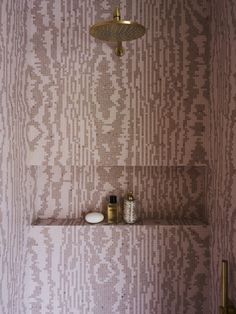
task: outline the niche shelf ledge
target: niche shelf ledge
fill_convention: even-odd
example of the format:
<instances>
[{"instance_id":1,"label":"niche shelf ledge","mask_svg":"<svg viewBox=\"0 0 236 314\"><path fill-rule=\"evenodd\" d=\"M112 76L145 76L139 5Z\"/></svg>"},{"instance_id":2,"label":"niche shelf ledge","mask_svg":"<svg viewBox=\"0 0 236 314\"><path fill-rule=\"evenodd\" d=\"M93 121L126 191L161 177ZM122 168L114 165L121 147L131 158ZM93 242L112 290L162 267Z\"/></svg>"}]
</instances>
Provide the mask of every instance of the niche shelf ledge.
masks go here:
<instances>
[{"instance_id":1,"label":"niche shelf ledge","mask_svg":"<svg viewBox=\"0 0 236 314\"><path fill-rule=\"evenodd\" d=\"M128 224L124 222L121 222L117 224L109 224L105 221L104 221L100 223L94 224L87 223L83 218L72 219L68 218L61 218L63 219L55 218L37 218L36 220L32 222L32 226L34 227L41 226L90 226L94 227L99 226L107 226L111 227L130 226L130 227L135 226L153 226L162 225L169 226L167 225L174 226L193 226L202 225L207 226L208 224L207 222L199 219L157 219L153 218L147 219L143 219L134 224Z\"/></svg>"}]
</instances>

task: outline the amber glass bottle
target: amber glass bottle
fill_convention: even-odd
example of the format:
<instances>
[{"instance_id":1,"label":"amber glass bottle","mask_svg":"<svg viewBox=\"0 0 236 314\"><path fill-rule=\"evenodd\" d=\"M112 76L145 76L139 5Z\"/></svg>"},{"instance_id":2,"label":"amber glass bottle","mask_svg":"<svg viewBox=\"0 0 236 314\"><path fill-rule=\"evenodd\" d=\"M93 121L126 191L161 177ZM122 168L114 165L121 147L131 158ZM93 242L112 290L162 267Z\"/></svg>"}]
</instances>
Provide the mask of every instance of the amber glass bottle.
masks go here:
<instances>
[{"instance_id":1,"label":"amber glass bottle","mask_svg":"<svg viewBox=\"0 0 236 314\"><path fill-rule=\"evenodd\" d=\"M107 207L107 220L109 224L117 224L118 222L118 210L117 197L114 195L112 195L111 194L109 203Z\"/></svg>"}]
</instances>

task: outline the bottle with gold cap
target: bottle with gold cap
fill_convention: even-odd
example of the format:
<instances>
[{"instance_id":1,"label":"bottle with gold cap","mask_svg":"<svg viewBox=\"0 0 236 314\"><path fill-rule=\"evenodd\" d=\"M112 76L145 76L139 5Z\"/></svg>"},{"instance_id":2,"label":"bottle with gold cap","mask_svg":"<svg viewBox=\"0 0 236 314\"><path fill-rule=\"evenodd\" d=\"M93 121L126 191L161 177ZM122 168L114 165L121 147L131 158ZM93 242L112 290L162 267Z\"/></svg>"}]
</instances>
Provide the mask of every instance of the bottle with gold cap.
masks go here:
<instances>
[{"instance_id":1,"label":"bottle with gold cap","mask_svg":"<svg viewBox=\"0 0 236 314\"><path fill-rule=\"evenodd\" d=\"M135 223L138 219L138 215L136 203L132 192L129 192L126 197L124 201L124 205L123 218L126 223L131 224Z\"/></svg>"}]
</instances>

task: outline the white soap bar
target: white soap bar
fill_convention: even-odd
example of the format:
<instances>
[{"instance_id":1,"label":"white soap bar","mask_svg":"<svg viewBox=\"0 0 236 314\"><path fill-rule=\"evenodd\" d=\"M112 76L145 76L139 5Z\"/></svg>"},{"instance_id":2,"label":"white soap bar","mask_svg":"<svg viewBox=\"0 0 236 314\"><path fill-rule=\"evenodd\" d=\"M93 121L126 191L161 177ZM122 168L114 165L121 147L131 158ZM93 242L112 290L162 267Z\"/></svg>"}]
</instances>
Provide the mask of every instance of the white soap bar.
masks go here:
<instances>
[{"instance_id":1,"label":"white soap bar","mask_svg":"<svg viewBox=\"0 0 236 314\"><path fill-rule=\"evenodd\" d=\"M102 213L98 212L92 212L87 214L86 213L85 220L89 223L90 223L94 224L99 223L104 220L104 215Z\"/></svg>"}]
</instances>

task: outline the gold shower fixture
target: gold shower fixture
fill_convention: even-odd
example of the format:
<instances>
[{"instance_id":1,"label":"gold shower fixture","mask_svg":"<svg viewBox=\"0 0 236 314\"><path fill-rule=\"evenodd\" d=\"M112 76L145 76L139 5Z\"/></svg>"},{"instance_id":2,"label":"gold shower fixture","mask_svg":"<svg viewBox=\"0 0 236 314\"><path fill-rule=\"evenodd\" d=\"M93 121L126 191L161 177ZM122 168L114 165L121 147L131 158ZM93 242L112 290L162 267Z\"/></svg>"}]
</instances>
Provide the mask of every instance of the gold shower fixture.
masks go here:
<instances>
[{"instance_id":1,"label":"gold shower fixture","mask_svg":"<svg viewBox=\"0 0 236 314\"><path fill-rule=\"evenodd\" d=\"M116 8L113 15L113 20L99 22L90 27L90 35L100 40L111 42L117 42L117 46L115 52L117 56L121 56L124 54L124 50L122 46L122 41L130 41L139 38L144 35L146 30L144 26L136 22L129 21L121 19L120 8Z\"/></svg>"},{"instance_id":2,"label":"gold shower fixture","mask_svg":"<svg viewBox=\"0 0 236 314\"><path fill-rule=\"evenodd\" d=\"M228 262L227 260L223 260L222 263L222 304L220 307L220 314L236 314L236 309L233 305L229 299L228 294Z\"/></svg>"}]
</instances>

